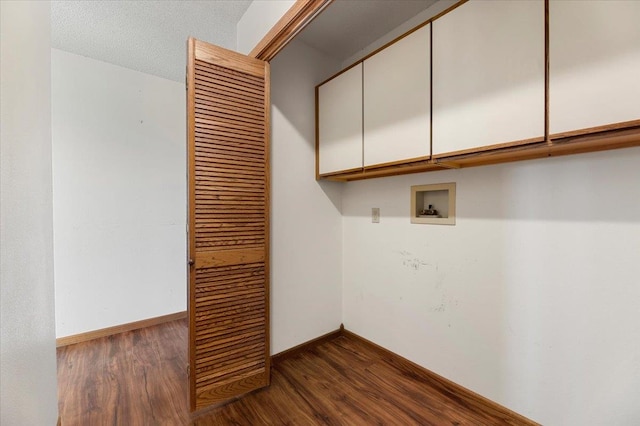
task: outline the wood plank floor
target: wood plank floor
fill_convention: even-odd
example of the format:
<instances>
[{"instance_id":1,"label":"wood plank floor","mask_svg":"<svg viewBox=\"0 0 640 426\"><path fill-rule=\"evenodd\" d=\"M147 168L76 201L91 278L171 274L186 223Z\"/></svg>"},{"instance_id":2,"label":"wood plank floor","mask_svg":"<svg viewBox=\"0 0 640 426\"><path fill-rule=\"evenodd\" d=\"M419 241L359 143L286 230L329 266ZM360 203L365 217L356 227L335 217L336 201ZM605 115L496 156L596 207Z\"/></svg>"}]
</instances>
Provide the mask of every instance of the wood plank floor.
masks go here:
<instances>
[{"instance_id":1,"label":"wood plank floor","mask_svg":"<svg viewBox=\"0 0 640 426\"><path fill-rule=\"evenodd\" d=\"M193 425L390 425L492 425L516 423L454 394L410 366L382 354L360 340L347 336L341 336L307 351L299 353L274 365L271 386L213 410L192 421ZM63 425L190 425L187 401L187 322L180 320L58 349L59 409Z\"/></svg>"},{"instance_id":2,"label":"wood plank floor","mask_svg":"<svg viewBox=\"0 0 640 426\"><path fill-rule=\"evenodd\" d=\"M64 347L57 349L59 414L63 425L187 425L189 418L187 403L187 320L183 319Z\"/></svg>"}]
</instances>

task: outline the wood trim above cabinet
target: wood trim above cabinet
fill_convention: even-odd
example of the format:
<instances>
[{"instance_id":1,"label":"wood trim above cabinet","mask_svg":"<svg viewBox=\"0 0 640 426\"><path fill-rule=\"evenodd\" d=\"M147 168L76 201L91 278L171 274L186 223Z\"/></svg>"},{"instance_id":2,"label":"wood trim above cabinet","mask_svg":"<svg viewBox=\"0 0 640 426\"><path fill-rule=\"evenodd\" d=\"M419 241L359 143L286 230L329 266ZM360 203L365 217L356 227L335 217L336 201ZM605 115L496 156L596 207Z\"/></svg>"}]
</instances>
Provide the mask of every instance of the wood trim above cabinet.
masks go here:
<instances>
[{"instance_id":1,"label":"wood trim above cabinet","mask_svg":"<svg viewBox=\"0 0 640 426\"><path fill-rule=\"evenodd\" d=\"M295 4L290 8L254 48L249 54L249 56L266 61L271 61L282 48L287 44L312 20L334 0L297 0Z\"/></svg>"}]
</instances>

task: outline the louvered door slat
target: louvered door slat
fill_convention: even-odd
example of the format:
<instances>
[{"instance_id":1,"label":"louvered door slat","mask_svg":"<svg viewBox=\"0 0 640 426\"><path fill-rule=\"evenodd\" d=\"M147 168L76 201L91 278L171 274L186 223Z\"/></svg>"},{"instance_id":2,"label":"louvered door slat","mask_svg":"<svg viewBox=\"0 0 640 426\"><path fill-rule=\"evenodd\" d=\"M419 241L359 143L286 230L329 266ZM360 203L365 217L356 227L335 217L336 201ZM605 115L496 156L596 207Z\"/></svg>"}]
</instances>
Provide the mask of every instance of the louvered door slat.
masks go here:
<instances>
[{"instance_id":1,"label":"louvered door slat","mask_svg":"<svg viewBox=\"0 0 640 426\"><path fill-rule=\"evenodd\" d=\"M247 106L243 107L234 102L229 101L223 98L218 98L200 90L195 90L195 98L199 103L198 111L204 111L213 108L224 111L228 114L232 115L236 115L260 121L259 120L261 116L260 111L256 111Z\"/></svg>"},{"instance_id":2,"label":"louvered door slat","mask_svg":"<svg viewBox=\"0 0 640 426\"><path fill-rule=\"evenodd\" d=\"M224 80L215 77L215 75L208 79L201 79L197 77L198 73L203 73L208 71L203 71L196 69L196 82L204 94L212 94L217 96L221 96L229 100L233 99L239 103L247 105L250 109L256 103L263 103L264 97L258 95L254 95L251 91L244 90L244 87L235 87L225 84Z\"/></svg>"},{"instance_id":3,"label":"louvered door slat","mask_svg":"<svg viewBox=\"0 0 640 426\"><path fill-rule=\"evenodd\" d=\"M196 110L196 119L232 119L247 124L247 126L257 128L264 128L261 121L248 115L236 113L235 111L231 111L206 105L203 105Z\"/></svg>"},{"instance_id":4,"label":"louvered door slat","mask_svg":"<svg viewBox=\"0 0 640 426\"><path fill-rule=\"evenodd\" d=\"M204 153L212 153L219 152L222 148L226 151L233 152L242 153L242 155L246 157L250 157L258 159L263 159L263 156L258 152L253 149L248 148L243 145L241 141L237 141L231 139L227 141L229 143L224 143L225 139L219 141L219 145L216 147L210 147L206 145L207 138L196 135L196 145L202 152L204 157Z\"/></svg>"},{"instance_id":5,"label":"louvered door slat","mask_svg":"<svg viewBox=\"0 0 640 426\"><path fill-rule=\"evenodd\" d=\"M210 163L219 164L224 164L234 166L241 164L237 159L237 157L229 155L227 152L223 153L213 153L207 152L202 155L198 160L197 164L206 165ZM263 159L261 160L250 158L244 158L243 161L247 168L254 168L258 169L262 168Z\"/></svg>"},{"instance_id":6,"label":"louvered door slat","mask_svg":"<svg viewBox=\"0 0 640 426\"><path fill-rule=\"evenodd\" d=\"M193 412L267 385L269 381L268 308L268 143L269 117L268 64L190 38L188 77L189 163L189 192L190 214L189 253L194 262L190 269L189 304L190 330L190 403Z\"/></svg>"},{"instance_id":7,"label":"louvered door slat","mask_svg":"<svg viewBox=\"0 0 640 426\"><path fill-rule=\"evenodd\" d=\"M240 74L231 74L214 65L214 66L201 61L196 61L196 69L200 71L205 71L201 74L199 74L199 78L208 79L210 75L218 78L214 81L220 80L229 83L234 87L244 84L252 88L252 92L261 95L264 93L254 88L254 84L260 84L260 79L253 78Z\"/></svg>"},{"instance_id":8,"label":"louvered door slat","mask_svg":"<svg viewBox=\"0 0 640 426\"><path fill-rule=\"evenodd\" d=\"M218 329L222 329L227 328L237 323L240 324L246 324L255 323L257 320L251 316L253 310L250 312L246 312L241 315L231 315L224 317L215 319L215 323L219 325ZM205 335L204 331L200 336L206 336L210 335L214 333L216 329L210 327L211 331L207 330ZM214 320L211 318L207 318L198 320L202 323Z\"/></svg>"}]
</instances>

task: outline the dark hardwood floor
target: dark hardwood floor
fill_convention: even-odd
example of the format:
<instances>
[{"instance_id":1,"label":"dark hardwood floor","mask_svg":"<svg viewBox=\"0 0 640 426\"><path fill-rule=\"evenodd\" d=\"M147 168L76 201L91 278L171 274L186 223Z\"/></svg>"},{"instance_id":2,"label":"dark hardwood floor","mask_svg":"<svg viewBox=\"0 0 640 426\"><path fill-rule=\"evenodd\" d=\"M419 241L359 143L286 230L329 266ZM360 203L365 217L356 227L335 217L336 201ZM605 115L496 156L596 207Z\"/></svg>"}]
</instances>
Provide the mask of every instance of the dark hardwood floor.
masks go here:
<instances>
[{"instance_id":1,"label":"dark hardwood floor","mask_svg":"<svg viewBox=\"0 0 640 426\"><path fill-rule=\"evenodd\" d=\"M282 360L273 366L271 386L208 412L191 422L195 425L401 425L486 425L519 423L456 394L408 364L387 356L358 339L348 336L342 336ZM187 425L190 421L187 402L187 320L180 320L58 349L59 409L63 425Z\"/></svg>"},{"instance_id":2,"label":"dark hardwood floor","mask_svg":"<svg viewBox=\"0 0 640 426\"><path fill-rule=\"evenodd\" d=\"M187 425L189 420L187 401L187 321L185 319L59 348L57 352L59 413L64 426L81 425Z\"/></svg>"}]
</instances>

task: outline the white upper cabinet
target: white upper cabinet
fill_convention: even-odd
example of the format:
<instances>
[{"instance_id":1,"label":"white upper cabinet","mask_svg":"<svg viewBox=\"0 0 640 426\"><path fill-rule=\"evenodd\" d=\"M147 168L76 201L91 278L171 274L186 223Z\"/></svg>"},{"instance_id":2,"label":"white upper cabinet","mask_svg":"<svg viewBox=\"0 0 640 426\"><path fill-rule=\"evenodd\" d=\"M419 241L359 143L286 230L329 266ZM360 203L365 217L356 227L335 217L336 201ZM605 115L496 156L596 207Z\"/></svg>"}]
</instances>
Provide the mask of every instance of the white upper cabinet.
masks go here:
<instances>
[{"instance_id":1,"label":"white upper cabinet","mask_svg":"<svg viewBox=\"0 0 640 426\"><path fill-rule=\"evenodd\" d=\"M545 83L544 76L544 27L544 2L540 0L496 1L471 0L433 22L433 89L433 155L470 150L493 145L516 143L532 139L544 140Z\"/></svg>"},{"instance_id":2,"label":"white upper cabinet","mask_svg":"<svg viewBox=\"0 0 640 426\"><path fill-rule=\"evenodd\" d=\"M364 65L364 167L368 166L428 157L430 153L430 25L426 25L365 60Z\"/></svg>"},{"instance_id":3,"label":"white upper cabinet","mask_svg":"<svg viewBox=\"0 0 640 426\"><path fill-rule=\"evenodd\" d=\"M362 64L358 64L333 79L318 87L318 145L319 161L318 170L319 174L325 174L361 168L362 164Z\"/></svg>"},{"instance_id":4,"label":"white upper cabinet","mask_svg":"<svg viewBox=\"0 0 640 426\"><path fill-rule=\"evenodd\" d=\"M549 83L550 107L550 134L554 134L574 131L640 119L640 1L552 1L550 3L550 79Z\"/></svg>"}]
</instances>

